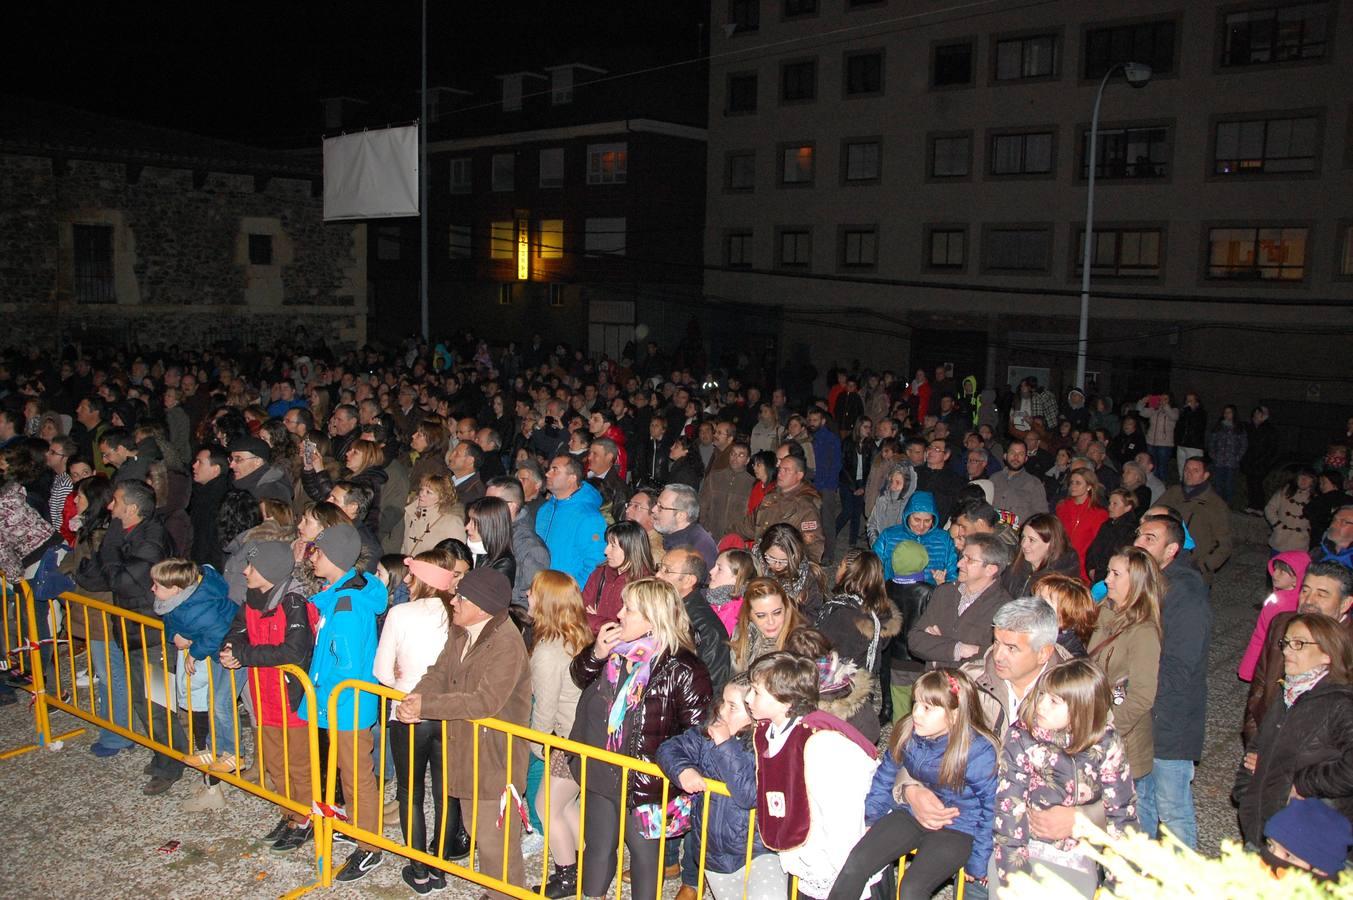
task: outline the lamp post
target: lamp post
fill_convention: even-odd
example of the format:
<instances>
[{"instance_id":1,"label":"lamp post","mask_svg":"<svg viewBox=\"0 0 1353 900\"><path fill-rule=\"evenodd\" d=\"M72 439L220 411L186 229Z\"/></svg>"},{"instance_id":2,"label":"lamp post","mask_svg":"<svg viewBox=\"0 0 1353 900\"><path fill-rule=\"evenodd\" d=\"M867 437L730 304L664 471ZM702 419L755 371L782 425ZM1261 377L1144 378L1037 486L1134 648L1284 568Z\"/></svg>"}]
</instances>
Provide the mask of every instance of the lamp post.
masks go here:
<instances>
[{"instance_id":1,"label":"lamp post","mask_svg":"<svg viewBox=\"0 0 1353 900\"><path fill-rule=\"evenodd\" d=\"M1142 63L1126 62L1111 67L1104 75L1098 88L1093 109L1090 137L1087 153L1088 183L1083 248L1080 309L1075 386L1085 391L1088 338L1090 276L1092 265L1093 232L1097 155L1097 133L1102 97L1109 80L1120 71L1133 88L1142 88L1148 83L1152 75L1151 66Z\"/></svg>"}]
</instances>

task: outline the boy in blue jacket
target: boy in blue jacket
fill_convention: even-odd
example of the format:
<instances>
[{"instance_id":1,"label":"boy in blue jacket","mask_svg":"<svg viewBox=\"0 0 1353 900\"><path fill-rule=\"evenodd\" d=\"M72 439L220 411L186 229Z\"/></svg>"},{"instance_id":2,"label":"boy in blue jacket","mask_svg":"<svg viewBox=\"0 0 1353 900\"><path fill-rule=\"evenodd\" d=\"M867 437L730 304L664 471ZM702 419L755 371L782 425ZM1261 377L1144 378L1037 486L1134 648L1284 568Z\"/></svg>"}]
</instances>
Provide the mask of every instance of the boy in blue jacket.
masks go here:
<instances>
[{"instance_id":1,"label":"boy in blue jacket","mask_svg":"<svg viewBox=\"0 0 1353 900\"><path fill-rule=\"evenodd\" d=\"M747 854L749 812L757 806L756 756L748 740L739 738L753 723L744 701L751 684L744 672L726 684L705 728L689 730L664 742L657 750L657 761L667 776L689 795L706 791L705 778L724 782L732 796L713 795L709 799L710 818L706 836L705 881L716 900L736 900L742 896L745 875L747 900L784 900L787 883L777 855L769 852L756 838L750 873L744 872ZM694 896L698 878L698 846L705 798L693 797L691 836L696 839L686 841L681 890Z\"/></svg>"},{"instance_id":2,"label":"boy in blue jacket","mask_svg":"<svg viewBox=\"0 0 1353 900\"><path fill-rule=\"evenodd\" d=\"M335 686L349 678L374 683L373 666L377 644L377 617L386 610L388 599L387 587L374 577L355 568L362 546L362 539L353 525L342 523L325 528L314 541L313 571L328 587L308 599L320 616L309 674L316 693L317 726L327 730L331 748L336 746L338 768L349 819L368 832L378 832L378 815L384 803L374 774L372 726L376 723L379 703L376 694L346 690L340 693L333 720L329 718L329 698ZM378 866L383 856L376 847L360 842L335 877L340 883L358 880ZM305 719L309 712L303 705L298 714Z\"/></svg>"},{"instance_id":3,"label":"boy in blue jacket","mask_svg":"<svg viewBox=\"0 0 1353 900\"><path fill-rule=\"evenodd\" d=\"M235 714L229 672L219 663L219 650L238 610L228 595L228 587L223 577L213 568L180 558L169 558L155 564L150 572L154 611L163 619L165 635L182 654L183 676L193 677L197 663L209 660L213 707L207 707L207 696L193 698L193 707L204 711L200 725L195 721L193 739L195 749L207 751L197 759L199 764L220 771L233 770L236 763L233 753L236 744L234 732ZM215 746L208 749L212 728L205 726L205 711L212 708L215 724ZM204 677L193 681L194 691L207 682ZM211 796L210 806L219 806Z\"/></svg>"},{"instance_id":4,"label":"boy in blue jacket","mask_svg":"<svg viewBox=\"0 0 1353 900\"><path fill-rule=\"evenodd\" d=\"M883 563L885 580L891 581L895 574L892 567L892 553L895 546L904 541L915 541L921 544L927 552L929 559L925 582L932 584L940 584L957 577L957 556L952 539L939 523L933 493L926 491L916 491L905 508L902 522L883 531L875 542L872 549Z\"/></svg>"}]
</instances>

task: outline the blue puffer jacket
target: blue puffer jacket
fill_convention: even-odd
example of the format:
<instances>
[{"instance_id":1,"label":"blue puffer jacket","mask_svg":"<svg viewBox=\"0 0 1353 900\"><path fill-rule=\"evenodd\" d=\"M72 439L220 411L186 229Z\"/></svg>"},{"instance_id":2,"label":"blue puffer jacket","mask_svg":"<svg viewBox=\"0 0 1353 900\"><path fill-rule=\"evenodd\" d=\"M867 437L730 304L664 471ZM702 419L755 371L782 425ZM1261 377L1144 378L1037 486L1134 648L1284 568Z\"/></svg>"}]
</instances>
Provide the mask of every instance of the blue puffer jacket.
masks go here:
<instances>
[{"instance_id":1,"label":"blue puffer jacket","mask_svg":"<svg viewBox=\"0 0 1353 900\"><path fill-rule=\"evenodd\" d=\"M338 578L334 584L309 599L320 615L309 674L315 689L317 704L317 726L338 731L354 731L354 691L345 691L340 695L334 723L328 720L328 702L331 691L341 680L356 679L374 683L373 666L377 643L377 616L386 610L388 598L387 589L380 581L353 568ZM376 722L379 699L375 694L361 693L355 729L367 729ZM304 704L298 713L304 720L307 711Z\"/></svg>"},{"instance_id":2,"label":"blue puffer jacket","mask_svg":"<svg viewBox=\"0 0 1353 900\"><path fill-rule=\"evenodd\" d=\"M188 597L163 616L166 635L171 639L176 634L193 642L188 652L196 661L218 654L222 643L238 611L238 607L230 600L226 580L212 566L202 566L202 578Z\"/></svg>"},{"instance_id":3,"label":"blue puffer jacket","mask_svg":"<svg viewBox=\"0 0 1353 900\"><path fill-rule=\"evenodd\" d=\"M918 491L913 494L904 511L902 522L883 531L875 542L872 549L883 563L885 580L891 580L894 576L892 565L892 555L895 547L905 541L917 541L924 546L929 556L925 579L927 583L936 583L928 571L935 569L944 569L948 581L953 581L957 575L957 554L952 540L939 521L933 493L926 491ZM934 524L925 534L917 536L908 525L908 518L915 513L925 513L930 515Z\"/></svg>"},{"instance_id":4,"label":"blue puffer jacket","mask_svg":"<svg viewBox=\"0 0 1353 900\"><path fill-rule=\"evenodd\" d=\"M702 728L691 729L665 741L657 750L656 760L675 787L679 773L691 767L707 779L724 781L732 797L710 796L710 820L707 833L706 868L718 874L729 874L740 870L745 864L749 813L757 805L756 768L755 753L735 737L716 746L707 736ZM692 825L694 833L699 834L705 799L697 794L694 798ZM754 856L768 852L757 836L753 849Z\"/></svg>"},{"instance_id":5,"label":"blue puffer jacket","mask_svg":"<svg viewBox=\"0 0 1353 900\"><path fill-rule=\"evenodd\" d=\"M551 568L571 575L581 589L595 568L602 563L604 556L606 523L600 512L602 501L601 495L591 484L583 483L576 492L563 500L551 496L537 512L535 522L536 532L549 550Z\"/></svg>"},{"instance_id":6,"label":"blue puffer jacket","mask_svg":"<svg viewBox=\"0 0 1353 900\"><path fill-rule=\"evenodd\" d=\"M997 750L988 739L975 732L971 736L964 786L961 791L939 785L939 776L941 761L948 742L947 734L932 739L913 735L906 742L901 766L888 751L883 753L866 800L865 819L869 826L888 814L908 806L893 799L893 789L902 765L912 777L936 794L944 806L958 808L959 814L949 828L972 836L974 840L970 856L964 867L967 874L975 878L985 877L993 846L992 830L997 786Z\"/></svg>"}]
</instances>

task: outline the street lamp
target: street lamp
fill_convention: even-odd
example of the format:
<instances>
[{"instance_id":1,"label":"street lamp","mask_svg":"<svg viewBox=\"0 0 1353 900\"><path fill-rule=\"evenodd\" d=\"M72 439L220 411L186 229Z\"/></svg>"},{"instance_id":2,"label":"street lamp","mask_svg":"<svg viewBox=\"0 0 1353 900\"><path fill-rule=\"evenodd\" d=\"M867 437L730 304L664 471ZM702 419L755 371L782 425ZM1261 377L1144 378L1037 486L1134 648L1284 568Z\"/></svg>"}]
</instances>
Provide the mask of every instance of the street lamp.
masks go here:
<instances>
[{"instance_id":1,"label":"street lamp","mask_svg":"<svg viewBox=\"0 0 1353 900\"><path fill-rule=\"evenodd\" d=\"M1087 154L1088 184L1084 233L1076 378L1075 386L1085 391L1088 335L1090 275L1092 266L1093 229L1097 155L1097 133L1101 102L1105 88L1112 77L1121 70L1128 84L1135 88L1143 88L1152 78L1152 68L1144 63L1126 62L1111 67L1104 75L1097 91L1093 110L1089 144Z\"/></svg>"}]
</instances>

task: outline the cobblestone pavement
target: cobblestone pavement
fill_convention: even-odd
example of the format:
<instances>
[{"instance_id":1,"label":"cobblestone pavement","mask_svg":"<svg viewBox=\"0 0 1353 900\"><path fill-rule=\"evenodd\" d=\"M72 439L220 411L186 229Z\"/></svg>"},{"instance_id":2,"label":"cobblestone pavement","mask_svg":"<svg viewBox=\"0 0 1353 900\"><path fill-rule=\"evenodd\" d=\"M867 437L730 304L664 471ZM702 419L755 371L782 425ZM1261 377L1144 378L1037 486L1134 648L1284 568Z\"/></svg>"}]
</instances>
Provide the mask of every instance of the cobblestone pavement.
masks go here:
<instances>
[{"instance_id":1,"label":"cobblestone pavement","mask_svg":"<svg viewBox=\"0 0 1353 900\"><path fill-rule=\"evenodd\" d=\"M271 898L314 881L314 855L310 845L286 857L272 854L261 838L279 817L272 805L230 789L225 811L188 815L179 809L200 782L190 772L164 797L144 797L140 790L149 753L140 748L104 760L87 752L96 733L90 729L57 750L40 750L0 763L0 795L12 838L0 862L0 899L99 894L112 898ZM1215 615L1210 671L1207 745L1196 779L1201 850L1214 854L1221 840L1236 837L1235 817L1228 796L1239 752L1238 730L1245 694L1234 669L1257 614L1252 606L1263 598L1266 549L1253 531L1252 521L1236 516L1237 530L1250 535L1218 578L1212 596ZM382 866L355 886L334 888L336 893L367 897L411 897L399 874L402 862L388 853ZM0 708L0 750L22 744L31 737L31 715L22 703ZM443 897L478 897L478 886L453 880ZM528 880L538 880L540 856L528 856ZM74 728L69 716L54 714L54 730ZM174 853L162 854L157 849L173 839L182 843ZM397 840L397 827L386 831ZM339 863L348 852L340 847Z\"/></svg>"}]
</instances>

